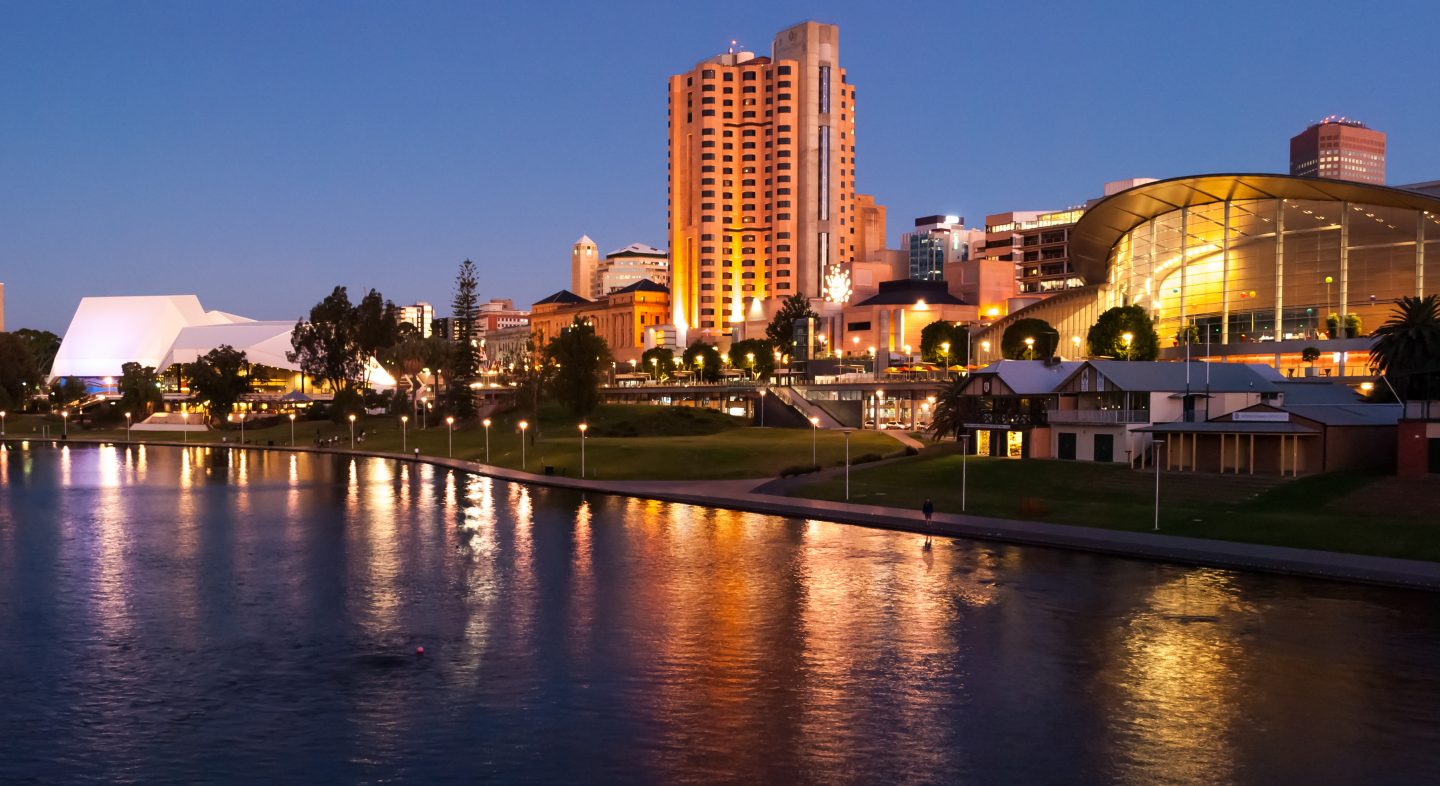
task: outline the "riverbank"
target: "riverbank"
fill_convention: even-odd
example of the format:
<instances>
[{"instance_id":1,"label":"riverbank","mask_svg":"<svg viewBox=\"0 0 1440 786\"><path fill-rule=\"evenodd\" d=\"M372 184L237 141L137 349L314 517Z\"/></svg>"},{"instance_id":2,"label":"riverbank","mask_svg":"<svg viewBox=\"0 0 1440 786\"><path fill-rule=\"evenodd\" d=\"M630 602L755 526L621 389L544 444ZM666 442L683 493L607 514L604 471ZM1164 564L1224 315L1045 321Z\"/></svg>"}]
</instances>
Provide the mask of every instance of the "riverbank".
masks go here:
<instances>
[{"instance_id":1,"label":"riverbank","mask_svg":"<svg viewBox=\"0 0 1440 786\"><path fill-rule=\"evenodd\" d=\"M416 461L511 482L798 518L810 518L917 533L1074 550L1184 564L1274 573L1440 591L1440 563L1207 539L1149 532L1138 532L973 515L938 512L928 524L918 510L818 499L781 496L756 490L768 484L749 479L710 481L609 481L542 475L460 459L382 451L279 446L246 445L243 449L338 454L402 461ZM73 438L69 444L124 444L111 440ZM201 447L177 442L146 441L146 446ZM242 446L211 444L203 447L236 449ZM21 438L9 436L6 443L21 443ZM45 440L47 444L60 445L59 440Z\"/></svg>"}]
</instances>

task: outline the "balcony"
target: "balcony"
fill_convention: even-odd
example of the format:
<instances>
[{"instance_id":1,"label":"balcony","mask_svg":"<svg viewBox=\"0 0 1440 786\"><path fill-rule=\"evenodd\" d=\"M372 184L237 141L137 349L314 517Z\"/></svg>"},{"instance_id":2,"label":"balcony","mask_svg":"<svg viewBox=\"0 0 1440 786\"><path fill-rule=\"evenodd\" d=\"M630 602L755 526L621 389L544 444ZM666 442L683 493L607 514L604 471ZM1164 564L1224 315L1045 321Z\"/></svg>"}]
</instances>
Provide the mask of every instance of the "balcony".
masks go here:
<instances>
[{"instance_id":1,"label":"balcony","mask_svg":"<svg viewBox=\"0 0 1440 786\"><path fill-rule=\"evenodd\" d=\"M1078 409L1076 410L1052 410L1047 413L1049 424L1054 425L1100 425L1123 424L1148 424L1150 420L1150 412L1146 410L1104 409L1094 410Z\"/></svg>"}]
</instances>

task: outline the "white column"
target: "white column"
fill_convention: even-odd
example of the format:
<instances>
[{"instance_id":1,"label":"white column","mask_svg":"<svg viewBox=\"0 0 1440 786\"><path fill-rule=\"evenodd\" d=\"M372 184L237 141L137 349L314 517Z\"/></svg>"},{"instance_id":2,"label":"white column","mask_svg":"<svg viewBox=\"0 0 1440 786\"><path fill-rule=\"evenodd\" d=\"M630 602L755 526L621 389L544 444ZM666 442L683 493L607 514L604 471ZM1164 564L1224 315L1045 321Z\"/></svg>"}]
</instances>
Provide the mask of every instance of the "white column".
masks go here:
<instances>
[{"instance_id":1,"label":"white column","mask_svg":"<svg viewBox=\"0 0 1440 786\"><path fill-rule=\"evenodd\" d=\"M1283 245L1284 231L1284 199L1277 199L1275 259L1275 339L1278 341L1283 339L1283 317L1284 249ZM1275 366L1278 368L1278 354Z\"/></svg>"},{"instance_id":2,"label":"white column","mask_svg":"<svg viewBox=\"0 0 1440 786\"><path fill-rule=\"evenodd\" d=\"M1342 201L1341 206L1339 266L1339 296L1336 312L1338 321L1337 326L1337 333L1339 337L1346 337L1345 316L1347 312L1348 292L1348 260L1350 203Z\"/></svg>"},{"instance_id":3,"label":"white column","mask_svg":"<svg viewBox=\"0 0 1440 786\"><path fill-rule=\"evenodd\" d=\"M1230 305L1229 301L1230 283L1230 220L1231 202L1228 198L1224 203L1223 214L1222 247L1222 304L1221 344L1229 344L1229 319Z\"/></svg>"}]
</instances>

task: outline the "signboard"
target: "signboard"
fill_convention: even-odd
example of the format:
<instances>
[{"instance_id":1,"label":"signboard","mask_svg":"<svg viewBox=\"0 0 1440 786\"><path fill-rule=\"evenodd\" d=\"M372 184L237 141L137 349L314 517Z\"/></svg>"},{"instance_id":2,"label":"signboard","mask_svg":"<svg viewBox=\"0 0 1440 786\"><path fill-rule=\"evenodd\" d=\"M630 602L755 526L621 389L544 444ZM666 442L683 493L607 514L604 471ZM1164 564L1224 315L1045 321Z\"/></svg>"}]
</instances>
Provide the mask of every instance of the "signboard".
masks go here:
<instances>
[{"instance_id":1,"label":"signboard","mask_svg":"<svg viewBox=\"0 0 1440 786\"><path fill-rule=\"evenodd\" d=\"M1243 412L1234 412L1231 420L1239 422L1288 422L1290 419L1290 413L1286 412L1264 411Z\"/></svg>"}]
</instances>

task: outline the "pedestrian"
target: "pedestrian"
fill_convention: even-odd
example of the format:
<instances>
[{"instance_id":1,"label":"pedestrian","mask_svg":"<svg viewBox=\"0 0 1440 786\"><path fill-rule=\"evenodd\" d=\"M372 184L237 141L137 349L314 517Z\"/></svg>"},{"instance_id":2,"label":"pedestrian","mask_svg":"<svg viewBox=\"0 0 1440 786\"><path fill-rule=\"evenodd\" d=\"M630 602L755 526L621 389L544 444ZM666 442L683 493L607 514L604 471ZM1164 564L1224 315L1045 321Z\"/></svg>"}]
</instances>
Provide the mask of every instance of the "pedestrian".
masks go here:
<instances>
[{"instance_id":1,"label":"pedestrian","mask_svg":"<svg viewBox=\"0 0 1440 786\"><path fill-rule=\"evenodd\" d=\"M934 511L934 506L932 501L930 498L926 498L922 505L922 512L924 516L926 524L929 525L931 521Z\"/></svg>"}]
</instances>

